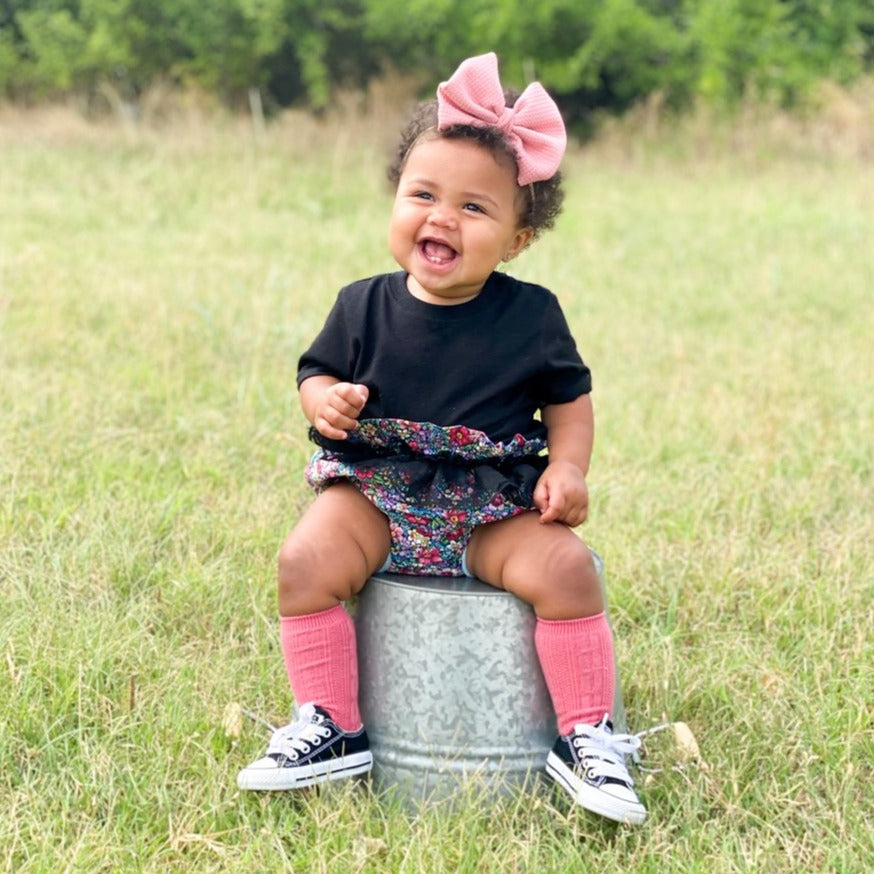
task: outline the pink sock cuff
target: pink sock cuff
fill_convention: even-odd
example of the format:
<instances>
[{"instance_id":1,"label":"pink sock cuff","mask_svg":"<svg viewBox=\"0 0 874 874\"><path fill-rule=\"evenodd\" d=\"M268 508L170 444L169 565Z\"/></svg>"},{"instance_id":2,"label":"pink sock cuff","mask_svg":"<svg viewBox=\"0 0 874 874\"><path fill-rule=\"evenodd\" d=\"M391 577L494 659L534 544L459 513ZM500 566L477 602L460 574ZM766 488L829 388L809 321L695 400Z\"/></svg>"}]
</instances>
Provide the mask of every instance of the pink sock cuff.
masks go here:
<instances>
[{"instance_id":1,"label":"pink sock cuff","mask_svg":"<svg viewBox=\"0 0 874 874\"><path fill-rule=\"evenodd\" d=\"M589 623L593 624L597 624L606 619L606 614L603 610L602 612L589 616L580 617L571 619L551 620L538 617L536 620L538 624L543 624L549 627L551 631L558 633L565 632L570 633L574 633Z\"/></svg>"},{"instance_id":2,"label":"pink sock cuff","mask_svg":"<svg viewBox=\"0 0 874 874\"><path fill-rule=\"evenodd\" d=\"M338 619L338 611L345 613L343 606L338 604L333 607L315 613L290 616L280 616L280 625L288 627L290 626L303 631L321 629L333 625Z\"/></svg>"}]
</instances>

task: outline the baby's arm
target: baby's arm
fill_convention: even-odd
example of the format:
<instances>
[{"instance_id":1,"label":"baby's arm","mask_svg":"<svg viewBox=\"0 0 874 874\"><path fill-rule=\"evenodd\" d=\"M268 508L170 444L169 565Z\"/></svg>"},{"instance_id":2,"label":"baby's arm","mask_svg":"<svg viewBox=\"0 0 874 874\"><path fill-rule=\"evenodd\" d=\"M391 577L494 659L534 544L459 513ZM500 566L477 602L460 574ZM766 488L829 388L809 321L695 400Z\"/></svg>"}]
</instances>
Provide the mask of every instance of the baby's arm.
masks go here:
<instances>
[{"instance_id":1,"label":"baby's arm","mask_svg":"<svg viewBox=\"0 0 874 874\"><path fill-rule=\"evenodd\" d=\"M341 381L329 375L318 375L306 378L300 385L300 398L303 411L306 417L321 435L332 439L341 440L348 438L348 431L356 427L358 417L366 403L369 393L366 386Z\"/></svg>"},{"instance_id":2,"label":"baby's arm","mask_svg":"<svg viewBox=\"0 0 874 874\"><path fill-rule=\"evenodd\" d=\"M590 395L586 394L569 403L550 405L542 409L542 420L547 429L549 464L537 483L534 494L535 505L541 512L540 523L560 522L573 527L585 521L588 514L588 491L585 478L588 471L594 436L594 422L593 409Z\"/></svg>"}]
</instances>

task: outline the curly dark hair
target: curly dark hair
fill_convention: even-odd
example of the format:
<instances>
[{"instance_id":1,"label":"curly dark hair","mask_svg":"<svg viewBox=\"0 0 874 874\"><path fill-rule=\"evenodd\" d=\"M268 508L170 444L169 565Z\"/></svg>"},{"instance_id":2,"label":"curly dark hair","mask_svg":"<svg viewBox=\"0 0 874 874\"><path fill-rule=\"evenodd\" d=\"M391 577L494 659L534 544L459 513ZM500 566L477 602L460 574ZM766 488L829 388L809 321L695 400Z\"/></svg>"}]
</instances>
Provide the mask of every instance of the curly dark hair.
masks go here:
<instances>
[{"instance_id":1,"label":"curly dark hair","mask_svg":"<svg viewBox=\"0 0 874 874\"><path fill-rule=\"evenodd\" d=\"M388 168L388 178L393 185L397 186L408 156L413 147L424 134L431 133L435 136L447 139L464 139L473 141L496 156L509 159L513 167L517 166L514 152L498 128L467 125L453 125L443 130L438 130L438 105L436 98L419 104L403 131L393 159ZM551 178L519 187L523 206L520 211L520 227L531 227L538 237L542 231L552 228L562 208L564 197L561 172L556 172ZM511 108L519 97L518 92L507 90L505 94L506 105Z\"/></svg>"}]
</instances>

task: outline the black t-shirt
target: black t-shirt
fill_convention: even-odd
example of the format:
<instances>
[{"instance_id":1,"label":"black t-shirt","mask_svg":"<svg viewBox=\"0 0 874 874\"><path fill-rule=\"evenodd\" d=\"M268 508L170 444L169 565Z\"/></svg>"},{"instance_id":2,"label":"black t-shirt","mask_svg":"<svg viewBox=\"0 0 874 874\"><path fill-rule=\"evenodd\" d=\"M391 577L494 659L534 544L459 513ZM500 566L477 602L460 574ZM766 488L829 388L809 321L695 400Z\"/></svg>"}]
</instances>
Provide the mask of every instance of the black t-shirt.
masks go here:
<instances>
[{"instance_id":1,"label":"black t-shirt","mask_svg":"<svg viewBox=\"0 0 874 874\"><path fill-rule=\"evenodd\" d=\"M398 418L446 426L463 425L485 432L493 441L504 441L520 433L527 438L544 436L545 430L533 415L544 406L569 402L591 391L591 373L581 359L555 295L541 286L525 283L501 273L492 273L478 297L461 305L435 305L418 300L407 289L405 272L394 272L355 282L341 290L321 332L299 361L297 385L310 376L327 374L348 382L365 384L371 393L360 418Z\"/></svg>"}]
</instances>

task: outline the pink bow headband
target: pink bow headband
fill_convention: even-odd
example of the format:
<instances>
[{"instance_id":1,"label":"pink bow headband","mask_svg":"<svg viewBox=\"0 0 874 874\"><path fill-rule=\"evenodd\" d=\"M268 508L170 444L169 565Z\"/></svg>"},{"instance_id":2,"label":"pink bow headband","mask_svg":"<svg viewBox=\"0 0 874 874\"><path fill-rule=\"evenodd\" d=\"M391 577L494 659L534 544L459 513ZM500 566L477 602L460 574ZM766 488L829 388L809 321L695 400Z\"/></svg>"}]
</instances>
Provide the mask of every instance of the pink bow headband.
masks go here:
<instances>
[{"instance_id":1,"label":"pink bow headband","mask_svg":"<svg viewBox=\"0 0 874 874\"><path fill-rule=\"evenodd\" d=\"M539 82L531 83L522 93L513 107L507 107L498 73L498 61L494 52L464 60L447 82L440 83L437 90L438 112L438 131L454 125L468 125L476 127L496 127L502 132L516 156L518 171L517 181L520 186L552 177L559 167L567 142L565 129L558 107Z\"/></svg>"}]
</instances>

